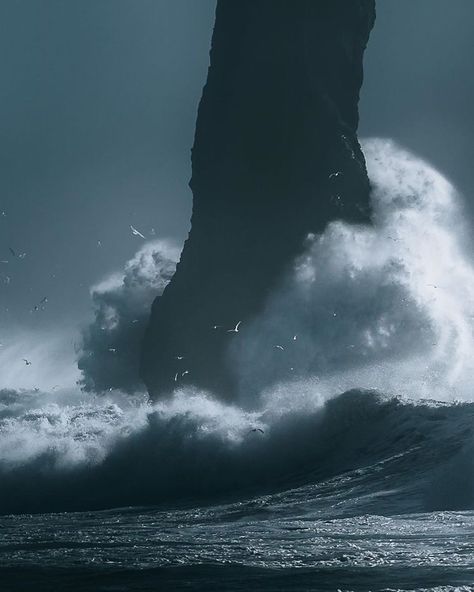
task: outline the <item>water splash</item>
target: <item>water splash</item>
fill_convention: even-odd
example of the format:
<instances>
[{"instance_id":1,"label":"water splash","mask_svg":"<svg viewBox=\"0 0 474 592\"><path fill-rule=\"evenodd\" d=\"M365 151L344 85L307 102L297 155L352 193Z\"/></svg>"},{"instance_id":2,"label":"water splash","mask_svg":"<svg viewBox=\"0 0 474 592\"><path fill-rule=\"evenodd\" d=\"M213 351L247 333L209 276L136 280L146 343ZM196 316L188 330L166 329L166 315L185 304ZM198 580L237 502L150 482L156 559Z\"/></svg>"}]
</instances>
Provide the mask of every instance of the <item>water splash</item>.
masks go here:
<instances>
[{"instance_id":1,"label":"water splash","mask_svg":"<svg viewBox=\"0 0 474 592\"><path fill-rule=\"evenodd\" d=\"M373 226L355 226L339 221L330 224L321 235L308 237L306 252L296 263L294 271L272 296L263 314L241 331L241 339L234 341L232 356L240 380L242 401L250 405L256 394L282 380L305 379L309 376L334 394L350 388L374 388L386 392L447 400L457 398L470 399L472 395L471 383L474 367L474 267L466 252L467 235L462 220L462 203L454 187L428 164L388 140L367 140L364 145L373 192ZM277 350L274 344L281 344L284 350Z\"/></svg>"}]
</instances>

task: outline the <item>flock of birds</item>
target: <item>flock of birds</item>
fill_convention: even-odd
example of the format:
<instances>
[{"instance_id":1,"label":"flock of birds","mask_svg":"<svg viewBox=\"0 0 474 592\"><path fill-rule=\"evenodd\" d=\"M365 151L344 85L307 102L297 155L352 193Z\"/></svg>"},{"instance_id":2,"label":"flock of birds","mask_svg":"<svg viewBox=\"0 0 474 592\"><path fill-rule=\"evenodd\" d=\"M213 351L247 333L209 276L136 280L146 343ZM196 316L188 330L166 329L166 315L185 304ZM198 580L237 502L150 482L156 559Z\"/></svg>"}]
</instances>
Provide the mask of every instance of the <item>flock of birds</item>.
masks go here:
<instances>
[{"instance_id":1,"label":"flock of birds","mask_svg":"<svg viewBox=\"0 0 474 592\"><path fill-rule=\"evenodd\" d=\"M45 310L45 306L48 302L48 297L44 296L37 304L34 304L30 312L34 313ZM10 246L8 248L11 255L14 259L23 260L27 257L27 252L19 252ZM130 229L132 235L146 240L146 236L131 224ZM11 276L7 274L1 274L3 278L4 283L8 285L11 283ZM9 258L0 260L0 265L8 265L10 262ZM26 366L32 365L32 361L22 358L22 360ZM112 353L116 353L117 349L112 347L108 349ZM7 216L6 211L2 211L0 214L3 218ZM98 239L97 244L100 248L102 246L102 242ZM155 234L154 229L153 229L151 234ZM133 323L139 322L138 320L134 320ZM4 345L1 343L0 347Z\"/></svg>"},{"instance_id":2,"label":"flock of birds","mask_svg":"<svg viewBox=\"0 0 474 592\"><path fill-rule=\"evenodd\" d=\"M176 372L174 378L174 382L178 382L182 378L190 374L190 370L183 370L185 371ZM239 333L240 327L243 321L238 321L235 327L226 330L226 333ZM274 348L285 352L285 347L279 344L275 345L274 344ZM185 360L185 356L181 355L175 356L175 360L180 361ZM224 327L221 325L213 325L212 328L214 330L218 330ZM297 342L298 336L295 334L292 339L293 342ZM295 369L291 366L290 370L292 371Z\"/></svg>"}]
</instances>

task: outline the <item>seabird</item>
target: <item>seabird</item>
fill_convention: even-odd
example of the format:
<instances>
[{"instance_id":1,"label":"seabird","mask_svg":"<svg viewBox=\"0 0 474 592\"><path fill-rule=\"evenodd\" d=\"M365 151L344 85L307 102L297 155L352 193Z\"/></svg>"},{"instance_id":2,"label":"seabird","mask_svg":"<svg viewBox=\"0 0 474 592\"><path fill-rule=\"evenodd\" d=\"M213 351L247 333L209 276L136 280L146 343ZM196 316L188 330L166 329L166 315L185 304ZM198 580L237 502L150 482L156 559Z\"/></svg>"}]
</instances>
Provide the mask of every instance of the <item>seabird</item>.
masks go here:
<instances>
[{"instance_id":1,"label":"seabird","mask_svg":"<svg viewBox=\"0 0 474 592\"><path fill-rule=\"evenodd\" d=\"M179 373L176 373L174 379L175 382L179 381L178 380Z\"/></svg>"},{"instance_id":2,"label":"seabird","mask_svg":"<svg viewBox=\"0 0 474 592\"><path fill-rule=\"evenodd\" d=\"M131 225L130 226L131 231L134 236L138 236L144 239L146 238L143 234Z\"/></svg>"},{"instance_id":3,"label":"seabird","mask_svg":"<svg viewBox=\"0 0 474 592\"><path fill-rule=\"evenodd\" d=\"M189 374L189 370L184 370L186 371L182 372L181 377L184 377L185 375Z\"/></svg>"},{"instance_id":4,"label":"seabird","mask_svg":"<svg viewBox=\"0 0 474 592\"><path fill-rule=\"evenodd\" d=\"M293 337L293 341L296 341L297 339L297 335L294 335Z\"/></svg>"},{"instance_id":5,"label":"seabird","mask_svg":"<svg viewBox=\"0 0 474 592\"><path fill-rule=\"evenodd\" d=\"M283 351L284 351L284 347L280 345L275 345L275 348L279 349Z\"/></svg>"},{"instance_id":6,"label":"seabird","mask_svg":"<svg viewBox=\"0 0 474 592\"><path fill-rule=\"evenodd\" d=\"M338 176L342 174L340 171L336 171L338 172L335 172L329 175L329 179L337 178Z\"/></svg>"},{"instance_id":7,"label":"seabird","mask_svg":"<svg viewBox=\"0 0 474 592\"><path fill-rule=\"evenodd\" d=\"M28 366L32 364L30 361L24 358L22 360L24 361L26 366Z\"/></svg>"},{"instance_id":8,"label":"seabird","mask_svg":"<svg viewBox=\"0 0 474 592\"><path fill-rule=\"evenodd\" d=\"M184 356L176 356L175 359L180 361L184 359Z\"/></svg>"},{"instance_id":9,"label":"seabird","mask_svg":"<svg viewBox=\"0 0 474 592\"><path fill-rule=\"evenodd\" d=\"M258 431L262 433L263 434L264 434L264 430L260 428L254 428L250 429L248 433L256 433Z\"/></svg>"},{"instance_id":10,"label":"seabird","mask_svg":"<svg viewBox=\"0 0 474 592\"><path fill-rule=\"evenodd\" d=\"M239 332L239 328L242 322L243 321L239 321L236 325L234 329L231 329L226 332L233 332L237 333Z\"/></svg>"},{"instance_id":11,"label":"seabird","mask_svg":"<svg viewBox=\"0 0 474 592\"><path fill-rule=\"evenodd\" d=\"M9 250L12 255L16 258L23 259L26 257L26 252L25 252L18 254L16 252L13 248L9 247Z\"/></svg>"},{"instance_id":12,"label":"seabird","mask_svg":"<svg viewBox=\"0 0 474 592\"><path fill-rule=\"evenodd\" d=\"M114 353L116 353L117 349L115 348L108 348L108 351Z\"/></svg>"}]
</instances>

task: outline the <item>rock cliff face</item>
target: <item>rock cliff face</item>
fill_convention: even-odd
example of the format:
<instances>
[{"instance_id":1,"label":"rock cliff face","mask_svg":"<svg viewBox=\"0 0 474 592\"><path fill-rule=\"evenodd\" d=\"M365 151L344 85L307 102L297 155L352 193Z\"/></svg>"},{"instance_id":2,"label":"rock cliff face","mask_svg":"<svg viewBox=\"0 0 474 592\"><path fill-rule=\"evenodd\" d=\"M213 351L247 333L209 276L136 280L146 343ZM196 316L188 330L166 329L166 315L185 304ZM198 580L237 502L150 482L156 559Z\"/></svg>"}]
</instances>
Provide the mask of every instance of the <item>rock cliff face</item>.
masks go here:
<instances>
[{"instance_id":1,"label":"rock cliff face","mask_svg":"<svg viewBox=\"0 0 474 592\"><path fill-rule=\"evenodd\" d=\"M321 232L329 221L338 218L364 223L370 219L369 186L365 163L357 138L359 92L363 77L362 58L375 18L375 0L218 0L208 79L199 108L192 162L191 188L194 196L192 228L175 275L161 297L155 300L142 352L141 373L152 397L169 393L179 382L196 384L231 399L236 381L226 356L229 335L226 331L242 321L242 325L258 314L276 283L302 249L306 234Z\"/></svg>"}]
</instances>

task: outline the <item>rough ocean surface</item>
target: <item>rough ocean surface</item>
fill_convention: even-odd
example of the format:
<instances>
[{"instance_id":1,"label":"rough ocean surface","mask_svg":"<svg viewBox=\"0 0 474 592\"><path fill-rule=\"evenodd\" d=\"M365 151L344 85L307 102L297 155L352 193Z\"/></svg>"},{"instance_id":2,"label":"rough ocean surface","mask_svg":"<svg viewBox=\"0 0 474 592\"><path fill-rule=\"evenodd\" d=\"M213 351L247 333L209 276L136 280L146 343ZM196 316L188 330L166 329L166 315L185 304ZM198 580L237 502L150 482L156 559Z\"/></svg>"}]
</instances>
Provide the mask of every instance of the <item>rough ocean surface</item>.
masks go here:
<instances>
[{"instance_id":1,"label":"rough ocean surface","mask_svg":"<svg viewBox=\"0 0 474 592\"><path fill-rule=\"evenodd\" d=\"M235 395L237 377L227 353L227 330L258 315L270 293L304 247L306 234L321 232L329 221L336 219L365 222L370 218L369 185L363 156L357 138L359 92L363 78L362 58L375 17L375 0L299 0L293 3L286 0L219 0L211 52L211 63L199 110L192 160L193 215L191 231L172 281L155 302L142 351L142 376L152 396L168 395L176 385L174 378L181 368L175 357L185 355L188 361L188 380L229 400Z\"/></svg>"}]
</instances>

